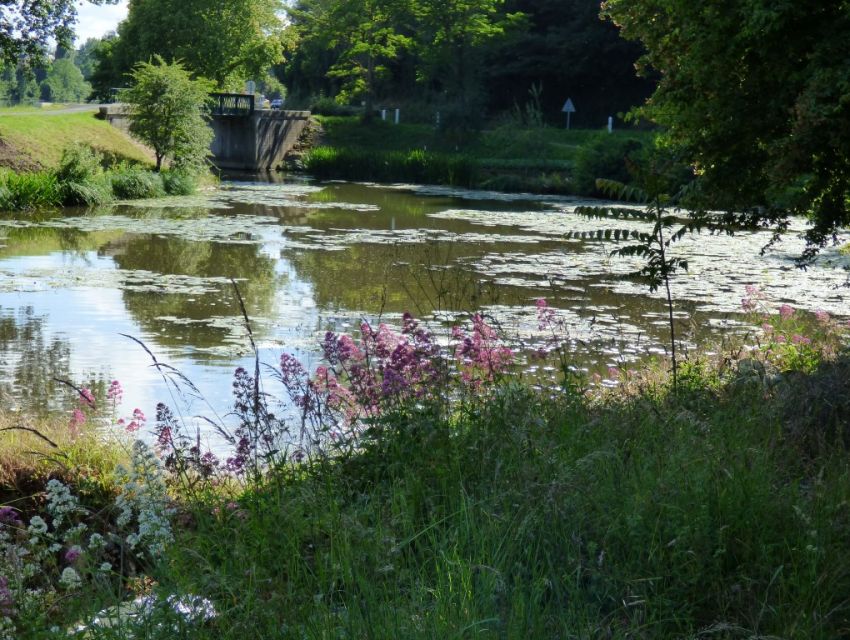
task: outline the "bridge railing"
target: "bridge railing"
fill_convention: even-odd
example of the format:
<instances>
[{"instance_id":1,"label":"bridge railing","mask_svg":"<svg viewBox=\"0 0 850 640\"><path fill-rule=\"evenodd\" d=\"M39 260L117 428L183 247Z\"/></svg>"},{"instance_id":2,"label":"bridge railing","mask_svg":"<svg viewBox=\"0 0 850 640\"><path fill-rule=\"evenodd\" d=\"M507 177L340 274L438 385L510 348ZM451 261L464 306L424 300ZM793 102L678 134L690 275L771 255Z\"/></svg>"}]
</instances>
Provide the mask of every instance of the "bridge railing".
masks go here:
<instances>
[{"instance_id":1,"label":"bridge railing","mask_svg":"<svg viewBox=\"0 0 850 640\"><path fill-rule=\"evenodd\" d=\"M210 94L213 103L211 111L212 115L227 116L247 116L253 114L255 107L255 98L253 94L214 93Z\"/></svg>"}]
</instances>

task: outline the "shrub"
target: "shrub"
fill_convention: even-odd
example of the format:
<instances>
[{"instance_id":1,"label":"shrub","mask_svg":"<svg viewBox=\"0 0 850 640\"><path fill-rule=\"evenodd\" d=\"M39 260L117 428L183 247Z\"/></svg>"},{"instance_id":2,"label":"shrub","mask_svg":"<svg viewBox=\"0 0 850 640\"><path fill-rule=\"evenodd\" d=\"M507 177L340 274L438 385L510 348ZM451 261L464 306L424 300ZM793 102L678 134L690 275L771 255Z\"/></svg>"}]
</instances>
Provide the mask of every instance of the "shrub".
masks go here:
<instances>
[{"instance_id":1,"label":"shrub","mask_svg":"<svg viewBox=\"0 0 850 640\"><path fill-rule=\"evenodd\" d=\"M103 156L92 148L84 145L77 144L64 149L56 175L59 182L82 182L100 176L103 172Z\"/></svg>"},{"instance_id":2,"label":"shrub","mask_svg":"<svg viewBox=\"0 0 850 640\"><path fill-rule=\"evenodd\" d=\"M348 105L343 105L337 102L332 98L320 95L320 96L313 98L310 102L309 110L315 115L332 116L345 116L358 115L362 113L362 108Z\"/></svg>"},{"instance_id":3,"label":"shrub","mask_svg":"<svg viewBox=\"0 0 850 640\"><path fill-rule=\"evenodd\" d=\"M632 176L629 170L629 164L636 160L643 148L641 141L634 138L622 138L603 133L581 146L577 152L573 176L573 180L576 192L585 195L603 195L597 190L596 180L602 178L628 184L632 181Z\"/></svg>"},{"instance_id":4,"label":"shrub","mask_svg":"<svg viewBox=\"0 0 850 640\"><path fill-rule=\"evenodd\" d=\"M163 185L165 192L170 195L191 195L197 190L197 178L192 173L182 171L173 170L161 173Z\"/></svg>"},{"instance_id":5,"label":"shrub","mask_svg":"<svg viewBox=\"0 0 850 640\"><path fill-rule=\"evenodd\" d=\"M122 199L139 199L160 197L166 194L162 176L151 171L133 167L122 167L111 175L112 189L115 197Z\"/></svg>"},{"instance_id":6,"label":"shrub","mask_svg":"<svg viewBox=\"0 0 850 640\"><path fill-rule=\"evenodd\" d=\"M78 205L99 205L112 200L112 191L111 186L103 171L103 156L89 147L81 145L74 145L64 150L56 175L59 182L62 204L69 206Z\"/></svg>"}]
</instances>

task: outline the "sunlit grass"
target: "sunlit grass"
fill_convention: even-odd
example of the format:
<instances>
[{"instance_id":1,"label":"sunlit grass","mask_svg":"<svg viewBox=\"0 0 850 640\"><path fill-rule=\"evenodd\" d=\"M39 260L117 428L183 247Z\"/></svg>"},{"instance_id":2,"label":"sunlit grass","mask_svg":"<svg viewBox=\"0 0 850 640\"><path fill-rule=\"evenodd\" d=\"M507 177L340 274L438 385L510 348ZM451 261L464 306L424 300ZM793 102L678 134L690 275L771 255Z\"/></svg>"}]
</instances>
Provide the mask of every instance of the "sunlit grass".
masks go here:
<instances>
[{"instance_id":1,"label":"sunlit grass","mask_svg":"<svg viewBox=\"0 0 850 640\"><path fill-rule=\"evenodd\" d=\"M73 479L78 482L82 479L107 484L116 464L126 459L127 444L118 439L105 437L98 429L91 427L76 435L70 427L68 416L61 415L43 416L31 416L8 411L0 413L0 493L8 493L23 477L37 485L48 477L57 475Z\"/></svg>"},{"instance_id":2,"label":"sunlit grass","mask_svg":"<svg viewBox=\"0 0 850 640\"><path fill-rule=\"evenodd\" d=\"M52 115L43 113L16 112L12 110L12 115L0 116L0 138L18 154L22 156L30 163L36 163L44 167L54 167L59 163L64 149L74 144L81 143L93 147L114 160L126 160L152 166L152 156L146 149L134 141L126 134L102 120L95 118L94 112L84 112Z\"/></svg>"}]
</instances>

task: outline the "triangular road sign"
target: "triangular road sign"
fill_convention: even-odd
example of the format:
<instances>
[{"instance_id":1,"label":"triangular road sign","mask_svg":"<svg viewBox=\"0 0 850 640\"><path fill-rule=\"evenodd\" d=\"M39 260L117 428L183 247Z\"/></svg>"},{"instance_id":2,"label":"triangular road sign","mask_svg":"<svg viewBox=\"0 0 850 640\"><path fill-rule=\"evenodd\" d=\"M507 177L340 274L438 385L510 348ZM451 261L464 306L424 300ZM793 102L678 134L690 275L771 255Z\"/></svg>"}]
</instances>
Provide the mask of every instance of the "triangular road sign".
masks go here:
<instances>
[{"instance_id":1,"label":"triangular road sign","mask_svg":"<svg viewBox=\"0 0 850 640\"><path fill-rule=\"evenodd\" d=\"M563 108L562 111L566 113L575 113L576 109L573 102L572 102L571 98L568 98L565 103Z\"/></svg>"}]
</instances>

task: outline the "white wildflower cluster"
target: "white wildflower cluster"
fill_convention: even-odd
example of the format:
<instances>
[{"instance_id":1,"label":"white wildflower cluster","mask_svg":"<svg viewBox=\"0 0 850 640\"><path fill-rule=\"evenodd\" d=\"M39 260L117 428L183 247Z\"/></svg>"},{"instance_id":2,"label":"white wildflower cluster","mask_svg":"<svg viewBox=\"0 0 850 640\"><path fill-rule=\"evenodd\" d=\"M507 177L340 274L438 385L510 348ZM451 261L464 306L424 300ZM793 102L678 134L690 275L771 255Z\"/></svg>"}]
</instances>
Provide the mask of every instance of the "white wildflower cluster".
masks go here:
<instances>
[{"instance_id":1,"label":"white wildflower cluster","mask_svg":"<svg viewBox=\"0 0 850 640\"><path fill-rule=\"evenodd\" d=\"M161 462L152 450L144 442L136 441L133 446L131 469L119 466L116 471L120 492L115 501L120 513L115 521L119 527L130 530L125 539L131 549L144 551L154 558L162 557L167 546L173 539L170 521L170 517L173 513L167 493Z\"/></svg>"},{"instance_id":2,"label":"white wildflower cluster","mask_svg":"<svg viewBox=\"0 0 850 640\"><path fill-rule=\"evenodd\" d=\"M59 585L68 590L73 590L78 588L82 585L82 580L78 572L73 567L65 567L63 570L59 579Z\"/></svg>"},{"instance_id":3,"label":"white wildflower cluster","mask_svg":"<svg viewBox=\"0 0 850 640\"><path fill-rule=\"evenodd\" d=\"M58 480L52 478L47 484L46 490L47 498L47 511L53 520L53 526L56 531L60 530L66 522L71 522L76 516L83 515L86 511L80 506L78 498L73 495L68 487Z\"/></svg>"},{"instance_id":4,"label":"white wildflower cluster","mask_svg":"<svg viewBox=\"0 0 850 640\"><path fill-rule=\"evenodd\" d=\"M71 490L57 479L47 482L45 510L42 515L33 515L25 526L21 513L11 507L0 507L0 640L16 637L15 625L26 624L27 617L43 610L46 602L54 598L58 589L72 591L80 588L89 574L101 575L102 571L97 564L108 544L101 534L92 533L87 546L82 538L88 527L83 520L87 513Z\"/></svg>"},{"instance_id":5,"label":"white wildflower cluster","mask_svg":"<svg viewBox=\"0 0 850 640\"><path fill-rule=\"evenodd\" d=\"M15 640L18 638L17 629L14 623L10 617L4 615L0 615L0 640Z\"/></svg>"}]
</instances>

